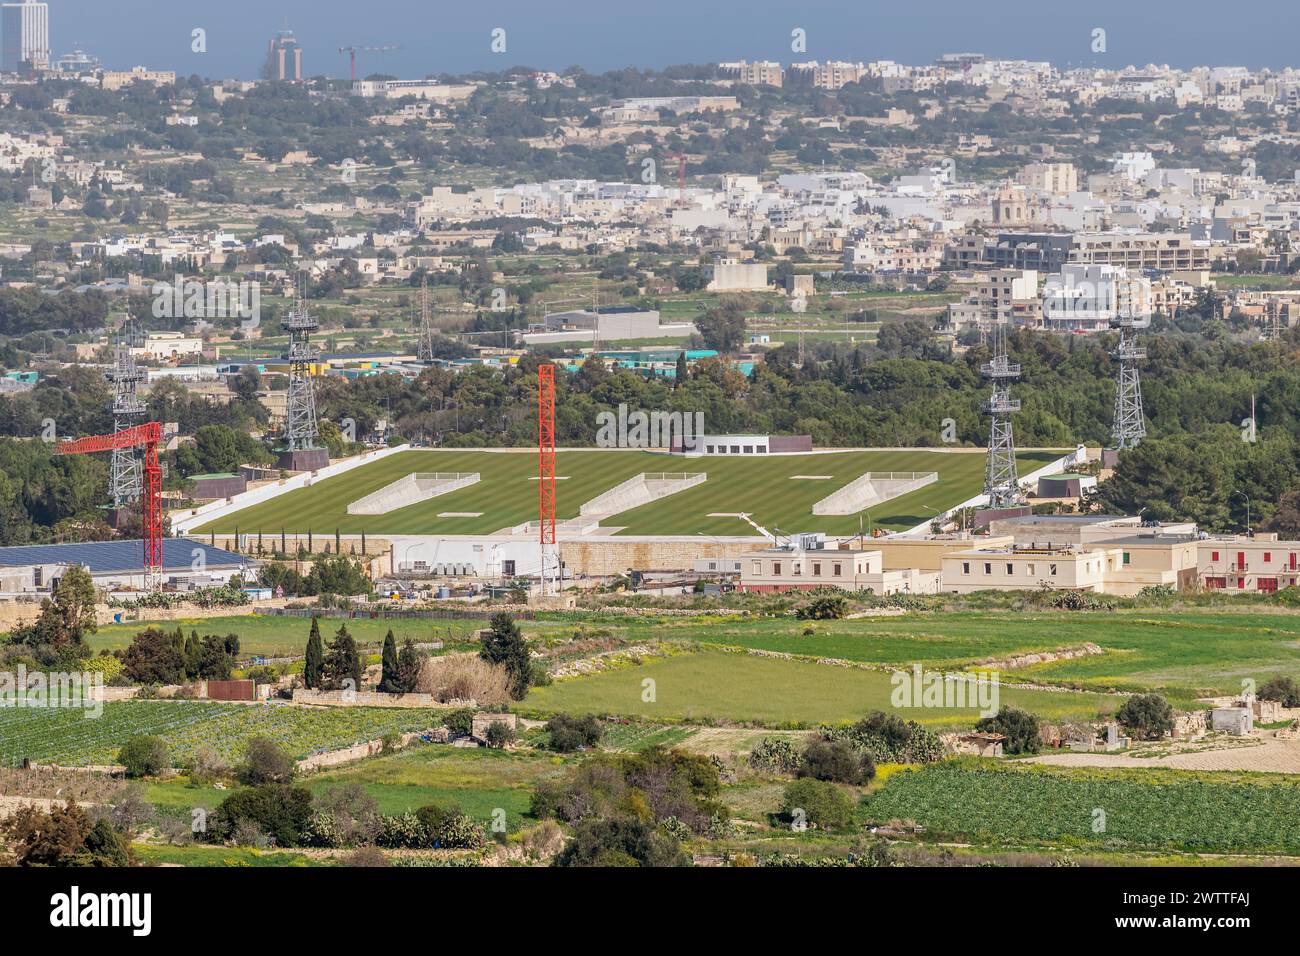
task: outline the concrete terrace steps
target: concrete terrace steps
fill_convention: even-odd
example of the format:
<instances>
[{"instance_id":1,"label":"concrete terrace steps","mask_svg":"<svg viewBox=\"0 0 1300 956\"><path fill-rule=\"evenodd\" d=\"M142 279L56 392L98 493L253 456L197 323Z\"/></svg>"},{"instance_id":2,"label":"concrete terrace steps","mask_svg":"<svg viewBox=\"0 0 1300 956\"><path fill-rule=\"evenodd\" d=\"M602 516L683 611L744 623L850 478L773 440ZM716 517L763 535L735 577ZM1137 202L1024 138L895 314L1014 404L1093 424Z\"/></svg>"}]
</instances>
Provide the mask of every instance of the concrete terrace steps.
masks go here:
<instances>
[{"instance_id":1,"label":"concrete terrace steps","mask_svg":"<svg viewBox=\"0 0 1300 956\"><path fill-rule=\"evenodd\" d=\"M378 515L425 501L477 483L480 479L480 473L436 472L432 473L411 473L347 505L347 513L351 515Z\"/></svg>"},{"instance_id":2,"label":"concrete terrace steps","mask_svg":"<svg viewBox=\"0 0 1300 956\"><path fill-rule=\"evenodd\" d=\"M881 503L916 490L938 480L938 472L867 472L814 504L811 511L815 515L842 515L855 514Z\"/></svg>"},{"instance_id":3,"label":"concrete terrace steps","mask_svg":"<svg viewBox=\"0 0 1300 956\"><path fill-rule=\"evenodd\" d=\"M618 514L694 487L707 479L707 474L702 472L648 473L643 472L623 482L582 504L578 513L583 517L602 516Z\"/></svg>"}]
</instances>

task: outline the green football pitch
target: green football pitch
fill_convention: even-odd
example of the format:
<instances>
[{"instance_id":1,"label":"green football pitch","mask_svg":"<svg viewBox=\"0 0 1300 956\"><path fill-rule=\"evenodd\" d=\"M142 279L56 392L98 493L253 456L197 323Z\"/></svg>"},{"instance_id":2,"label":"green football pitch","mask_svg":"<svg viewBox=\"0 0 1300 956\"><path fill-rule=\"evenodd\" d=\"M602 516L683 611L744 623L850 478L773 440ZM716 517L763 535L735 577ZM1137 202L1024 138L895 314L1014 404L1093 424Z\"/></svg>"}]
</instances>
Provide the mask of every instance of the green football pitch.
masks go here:
<instances>
[{"instance_id":1,"label":"green football pitch","mask_svg":"<svg viewBox=\"0 0 1300 956\"><path fill-rule=\"evenodd\" d=\"M769 529L850 534L860 530L859 515L813 516L812 504L867 472L938 472L938 481L861 513L862 526L899 530L916 525L981 492L985 462L983 453L922 450L856 451L764 457L678 457L639 451L561 451L556 456L556 507L558 519L575 518L582 503L643 472L705 472L708 480L688 489L606 519L602 524L629 535L753 535L754 528L736 515L744 511L757 523ZM538 511L537 457L528 452L469 450L411 450L273 498L200 526L194 534L238 532L343 534L486 534L535 519ZM412 472L479 472L480 482L417 504L376 515L347 515L348 504ZM1022 474L1038 468L1064 453L1036 449L1017 456Z\"/></svg>"}]
</instances>

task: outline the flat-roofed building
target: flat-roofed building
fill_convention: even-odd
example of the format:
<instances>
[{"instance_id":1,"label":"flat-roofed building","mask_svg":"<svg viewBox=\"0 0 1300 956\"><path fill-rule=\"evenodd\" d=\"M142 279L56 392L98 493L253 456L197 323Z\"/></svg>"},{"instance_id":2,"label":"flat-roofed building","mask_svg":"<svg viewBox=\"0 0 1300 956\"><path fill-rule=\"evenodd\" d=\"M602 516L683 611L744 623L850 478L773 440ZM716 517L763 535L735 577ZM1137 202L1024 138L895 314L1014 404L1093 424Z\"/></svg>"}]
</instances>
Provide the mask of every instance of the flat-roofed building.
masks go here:
<instances>
[{"instance_id":1,"label":"flat-roofed building","mask_svg":"<svg viewBox=\"0 0 1300 956\"><path fill-rule=\"evenodd\" d=\"M737 82L753 86L766 85L780 88L783 84L784 70L778 61L761 61L749 62L744 60L719 64L718 69L720 74Z\"/></svg>"},{"instance_id":2,"label":"flat-roofed building","mask_svg":"<svg viewBox=\"0 0 1300 956\"><path fill-rule=\"evenodd\" d=\"M942 560L943 590L960 594L986 590L1077 590L1131 597L1149 586L1185 591L1197 586L1199 537L1187 534L1163 534L1152 532L1115 536L1105 541L1081 545L1013 545L1008 547L976 548L947 555Z\"/></svg>"},{"instance_id":3,"label":"flat-roofed building","mask_svg":"<svg viewBox=\"0 0 1300 956\"><path fill-rule=\"evenodd\" d=\"M1239 535L1209 537L1198 542L1198 574L1203 588L1214 590L1256 591L1271 592L1300 583L1300 541L1280 539L1273 533L1257 533L1253 536Z\"/></svg>"},{"instance_id":4,"label":"flat-roofed building","mask_svg":"<svg viewBox=\"0 0 1300 956\"><path fill-rule=\"evenodd\" d=\"M885 570L881 552L877 550L852 550L804 547L791 545L746 552L740 556L741 591L762 593L825 588L838 588L849 591L869 590L877 594L908 593L938 593L939 574L915 569Z\"/></svg>"},{"instance_id":5,"label":"flat-roofed building","mask_svg":"<svg viewBox=\"0 0 1300 956\"><path fill-rule=\"evenodd\" d=\"M1080 191L1076 167L1072 163L1062 162L1060 163L1036 163L1025 166L1016 175L1017 182L1030 189L1058 195L1066 195Z\"/></svg>"},{"instance_id":6,"label":"flat-roofed building","mask_svg":"<svg viewBox=\"0 0 1300 956\"><path fill-rule=\"evenodd\" d=\"M1151 269L1165 271L1210 269L1212 259L1211 243L1206 240L1193 240L1190 234L1160 233L1082 233L1074 235L1069 260L1077 263L1121 266L1133 270Z\"/></svg>"}]
</instances>

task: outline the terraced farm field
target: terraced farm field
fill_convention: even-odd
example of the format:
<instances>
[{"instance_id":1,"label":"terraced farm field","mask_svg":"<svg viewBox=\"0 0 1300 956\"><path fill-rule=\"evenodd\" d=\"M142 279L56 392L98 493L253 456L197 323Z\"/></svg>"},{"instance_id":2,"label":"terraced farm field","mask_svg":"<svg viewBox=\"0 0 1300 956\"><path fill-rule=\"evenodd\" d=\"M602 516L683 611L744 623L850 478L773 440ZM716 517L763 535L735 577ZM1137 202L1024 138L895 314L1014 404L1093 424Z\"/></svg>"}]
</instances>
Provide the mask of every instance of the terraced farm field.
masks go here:
<instances>
[{"instance_id":1,"label":"terraced farm field","mask_svg":"<svg viewBox=\"0 0 1300 956\"><path fill-rule=\"evenodd\" d=\"M414 731L442 725L442 710L363 708L310 709L285 705L246 705L183 701L125 701L105 704L101 717L91 718L88 711L72 708L52 709L0 708L0 763L12 765L27 757L36 762L75 766L113 764L123 743L137 735L159 735L169 746L174 764L183 765L201 745L210 747L231 762L241 759L248 738L258 736L270 738L297 760L319 750L332 750L379 738L389 731Z\"/></svg>"},{"instance_id":2,"label":"terraced farm field","mask_svg":"<svg viewBox=\"0 0 1300 956\"><path fill-rule=\"evenodd\" d=\"M560 712L637 717L647 720L746 723L774 726L808 726L851 722L874 710L885 710L936 728L966 728L974 725L979 711L969 708L893 708L891 675L884 672L710 650L651 660L641 665L558 681L549 686L534 688L520 707L523 712L540 715ZM1112 711L1119 705L1116 697L1080 692L1001 688L1000 701L1052 721L1090 719ZM647 686L653 686L653 700L645 700Z\"/></svg>"},{"instance_id":3,"label":"terraced farm field","mask_svg":"<svg viewBox=\"0 0 1300 956\"><path fill-rule=\"evenodd\" d=\"M792 456L683 458L632 450L578 450L557 453L557 518L575 518L584 502L642 472L706 472L709 479L693 488L623 513L605 523L627 534L668 534L751 535L754 528L734 515L743 510L762 526L846 534L859 531L859 515L813 516L812 504L867 472L938 472L937 482L863 512L872 525L895 530L914 526L980 492L985 458L979 450L854 451ZM411 450L287 493L200 526L195 534L235 532L347 534L487 534L534 519L537 512L536 454L510 451ZM348 515L347 505L410 473L433 472L479 472L480 482L424 502L377 515ZM1025 451L1018 456L1022 473L1041 467L1062 454L1054 451Z\"/></svg>"},{"instance_id":4,"label":"terraced farm field","mask_svg":"<svg viewBox=\"0 0 1300 956\"><path fill-rule=\"evenodd\" d=\"M179 626L186 635L195 630L201 635L237 635L240 639L241 658L256 656L278 657L303 655L310 631L310 620L299 617L248 614L200 618L150 621L146 620L104 625L88 638L89 646L96 655L102 649L114 650L127 648L137 633L151 626L170 631ZM385 618L375 619L359 617L348 619L321 617L319 623L322 637L328 641L343 623L362 648L378 649L390 628L399 645L408 638L418 643L441 641L448 647L471 636L484 622L470 620L438 620Z\"/></svg>"},{"instance_id":5,"label":"terraced farm field","mask_svg":"<svg viewBox=\"0 0 1300 956\"><path fill-rule=\"evenodd\" d=\"M1159 770L1033 769L965 759L892 774L885 786L866 798L864 809L873 821L912 820L925 827L926 836L1001 843L1047 842L1068 845L1106 844L1125 848L1177 849L1195 852L1300 853L1300 830L1293 824L1300 811L1300 784L1285 776Z\"/></svg>"},{"instance_id":6,"label":"terraced farm field","mask_svg":"<svg viewBox=\"0 0 1300 956\"><path fill-rule=\"evenodd\" d=\"M805 621L732 617L634 622L625 629L630 639L698 641L818 657L827 657L908 667L917 662L927 668L962 669L977 662L1004 659L1024 654L1097 644L1103 653L1018 667L1004 678L1026 682L1057 684L1095 691L1158 691L1191 708L1195 698L1239 693L1246 677L1261 685L1272 675L1300 676L1300 614L1281 611L1188 609L1180 611L1142 609L1101 612L942 611L818 623L815 634L804 634Z\"/></svg>"}]
</instances>

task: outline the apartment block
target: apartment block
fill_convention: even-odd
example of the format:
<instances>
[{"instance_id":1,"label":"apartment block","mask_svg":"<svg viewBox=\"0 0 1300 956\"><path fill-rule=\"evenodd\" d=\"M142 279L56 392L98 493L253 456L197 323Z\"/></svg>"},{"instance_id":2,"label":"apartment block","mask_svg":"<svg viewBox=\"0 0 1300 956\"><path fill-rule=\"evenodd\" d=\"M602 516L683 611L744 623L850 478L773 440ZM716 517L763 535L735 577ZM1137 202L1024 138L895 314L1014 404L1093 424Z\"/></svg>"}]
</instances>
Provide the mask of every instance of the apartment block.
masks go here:
<instances>
[{"instance_id":1,"label":"apartment block","mask_svg":"<svg viewBox=\"0 0 1300 956\"><path fill-rule=\"evenodd\" d=\"M1191 536L1136 535L1086 546L1048 546L1016 545L1000 548L975 548L945 556L942 562L943 590L961 594L984 590L1025 590L1047 588L1132 596L1146 587L1163 587L1178 590L1194 589L1197 579L1197 539Z\"/></svg>"},{"instance_id":2,"label":"apartment block","mask_svg":"<svg viewBox=\"0 0 1300 956\"><path fill-rule=\"evenodd\" d=\"M1151 281L1144 276L1116 266L1072 263L1064 266L1059 274L1047 278L1042 299L1043 325L1047 330L1093 332L1109 330L1112 323L1124 318L1146 323L1152 315Z\"/></svg>"},{"instance_id":3,"label":"apartment block","mask_svg":"<svg viewBox=\"0 0 1300 956\"><path fill-rule=\"evenodd\" d=\"M1279 588L1300 584L1300 541L1279 540L1276 534L1257 533L1253 536L1242 535L1207 538L1199 542L1198 573L1202 586L1208 589L1273 592Z\"/></svg>"},{"instance_id":4,"label":"apartment block","mask_svg":"<svg viewBox=\"0 0 1300 956\"><path fill-rule=\"evenodd\" d=\"M753 86L766 85L780 88L783 84L784 71L780 63L773 61L758 61L754 62L739 61L719 64L718 69L722 76L733 79L737 82Z\"/></svg>"},{"instance_id":5,"label":"apartment block","mask_svg":"<svg viewBox=\"0 0 1300 956\"><path fill-rule=\"evenodd\" d=\"M855 64L841 61L828 61L824 65L815 60L803 63L791 64L788 74L791 84L805 85L828 90L837 90L850 83L855 83L869 75L869 68L861 62Z\"/></svg>"},{"instance_id":6,"label":"apartment block","mask_svg":"<svg viewBox=\"0 0 1300 956\"><path fill-rule=\"evenodd\" d=\"M1078 263L1121 266L1133 270L1151 269L1165 271L1210 269L1212 259L1210 242L1203 240L1193 240L1189 234L1157 233L1094 233L1074 235L1070 253L1070 261Z\"/></svg>"},{"instance_id":7,"label":"apartment block","mask_svg":"<svg viewBox=\"0 0 1300 956\"><path fill-rule=\"evenodd\" d=\"M1077 169L1072 163L1035 163L1024 167L1016 174L1016 181L1029 189L1057 195L1066 195L1079 191L1079 185Z\"/></svg>"}]
</instances>

